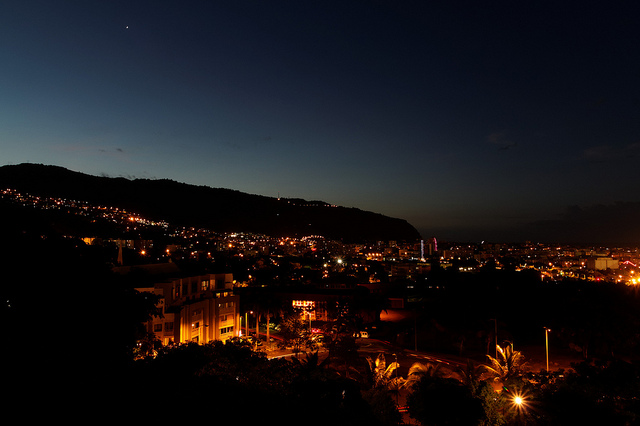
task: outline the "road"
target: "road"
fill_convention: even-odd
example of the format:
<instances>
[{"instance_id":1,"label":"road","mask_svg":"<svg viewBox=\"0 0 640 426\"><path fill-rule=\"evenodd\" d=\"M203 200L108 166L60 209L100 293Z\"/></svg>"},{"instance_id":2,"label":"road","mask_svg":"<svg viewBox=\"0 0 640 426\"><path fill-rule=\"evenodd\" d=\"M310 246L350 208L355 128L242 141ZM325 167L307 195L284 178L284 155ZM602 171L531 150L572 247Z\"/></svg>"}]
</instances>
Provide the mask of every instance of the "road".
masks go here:
<instances>
[{"instance_id":1,"label":"road","mask_svg":"<svg viewBox=\"0 0 640 426\"><path fill-rule=\"evenodd\" d=\"M419 362L425 363L428 362L439 364L446 366L453 370L459 367L464 367L466 363L461 360L453 358L449 356L438 355L420 351L407 350L393 345L387 342L376 339L364 338L360 338L356 340L359 347L358 351L361 356L368 357L375 360L380 353L384 354L385 360L388 364L397 360L400 366L398 370L398 374L406 377L408 370L414 363ZM270 359L295 356L290 350L273 349L266 352ZM327 352L321 349L320 354ZM272 334L272 338L278 338ZM261 332L261 337L265 335ZM272 347L276 347L275 342ZM304 357L304 354L298 355Z\"/></svg>"},{"instance_id":2,"label":"road","mask_svg":"<svg viewBox=\"0 0 640 426\"><path fill-rule=\"evenodd\" d=\"M358 339L359 349L359 353L363 356L367 356L374 359L381 353L383 353L388 364L397 360L400 366L398 373L406 377L408 370L414 363L419 362L425 363L429 362L443 365L453 369L467 365L461 360L453 358L449 356L438 355L420 351L416 351L399 348L387 342L375 339Z\"/></svg>"}]
</instances>

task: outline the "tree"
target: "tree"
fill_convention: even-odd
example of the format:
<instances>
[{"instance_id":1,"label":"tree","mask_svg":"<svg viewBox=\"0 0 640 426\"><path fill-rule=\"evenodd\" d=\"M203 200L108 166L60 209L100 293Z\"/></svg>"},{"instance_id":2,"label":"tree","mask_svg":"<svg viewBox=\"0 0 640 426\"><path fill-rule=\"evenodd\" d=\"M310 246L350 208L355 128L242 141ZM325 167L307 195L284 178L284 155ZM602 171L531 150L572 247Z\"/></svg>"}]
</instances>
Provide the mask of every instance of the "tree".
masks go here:
<instances>
[{"instance_id":1,"label":"tree","mask_svg":"<svg viewBox=\"0 0 640 426\"><path fill-rule=\"evenodd\" d=\"M362 396L372 409L374 415L381 425L398 425L401 420L401 415L391 393L387 389L379 388L372 388L362 392Z\"/></svg>"},{"instance_id":2,"label":"tree","mask_svg":"<svg viewBox=\"0 0 640 426\"><path fill-rule=\"evenodd\" d=\"M469 389L473 397L478 398L482 403L484 414L484 418L480 421L479 425L501 425L505 422L502 413L504 410L504 401L487 380L481 380L482 376L485 371L483 364L477 364L470 360L467 360L467 364L456 371L458 378L463 385Z\"/></svg>"},{"instance_id":3,"label":"tree","mask_svg":"<svg viewBox=\"0 0 640 426\"><path fill-rule=\"evenodd\" d=\"M336 319L325 327L323 334L323 346L328 349L328 362L332 364L336 370L342 371L347 378L349 375L349 371L358 371L353 367L358 363L359 357L357 350L358 348L355 338L355 334L359 328L356 327L357 321L355 316L351 314L345 305L339 305L337 311L337 315Z\"/></svg>"},{"instance_id":4,"label":"tree","mask_svg":"<svg viewBox=\"0 0 640 426\"><path fill-rule=\"evenodd\" d=\"M474 363L473 361L468 359L466 365L457 369L456 374L461 382L463 384L469 388L473 393L478 385L484 372L484 368L482 365Z\"/></svg>"},{"instance_id":5,"label":"tree","mask_svg":"<svg viewBox=\"0 0 640 426\"><path fill-rule=\"evenodd\" d=\"M285 315L285 316L280 325L281 326L280 337L283 339L279 342L279 346L283 347L290 348L297 354L306 348L312 345L311 332L307 324L303 320L297 312L293 311Z\"/></svg>"},{"instance_id":6,"label":"tree","mask_svg":"<svg viewBox=\"0 0 640 426\"><path fill-rule=\"evenodd\" d=\"M470 425L480 423L484 417L482 402L471 394L470 390L454 379L424 374L412 384L411 391L407 397L407 403L410 416L425 425Z\"/></svg>"},{"instance_id":7,"label":"tree","mask_svg":"<svg viewBox=\"0 0 640 426\"><path fill-rule=\"evenodd\" d=\"M370 405L374 411L374 414L382 424L397 424L401 418L396 402L399 389L405 380L397 375L397 370L399 366L398 362L393 362L387 365L384 354L380 353L375 360L369 357L366 358L367 364L367 375L371 388L363 391L363 397ZM394 394L396 398L394 402Z\"/></svg>"},{"instance_id":8,"label":"tree","mask_svg":"<svg viewBox=\"0 0 640 426\"><path fill-rule=\"evenodd\" d=\"M585 361L580 363L572 364L572 370L553 372L547 380L539 380L539 385L545 416L550 424L596 424L619 425L637 424L640 419L640 403L637 396L640 391L640 365L636 362L631 363L620 360L613 360L606 362L602 361L593 363Z\"/></svg>"},{"instance_id":9,"label":"tree","mask_svg":"<svg viewBox=\"0 0 640 426\"><path fill-rule=\"evenodd\" d=\"M494 389L492 385L487 380L483 380L478 382L474 389L472 391L472 395L481 401L483 409L484 415L480 422L477 424L484 426L496 426L505 424L505 419L504 415L505 407L505 399L500 396Z\"/></svg>"},{"instance_id":10,"label":"tree","mask_svg":"<svg viewBox=\"0 0 640 426\"><path fill-rule=\"evenodd\" d=\"M402 381L402 377L397 377L397 370L399 365L396 361L388 365L387 366L384 354L380 353L375 360L375 361L369 357L366 358L368 368L367 373L373 388L389 388L398 387ZM395 372L396 377L393 376Z\"/></svg>"},{"instance_id":11,"label":"tree","mask_svg":"<svg viewBox=\"0 0 640 426\"><path fill-rule=\"evenodd\" d=\"M424 377L430 378L441 377L442 375L440 364L426 363L415 362L409 369L404 385L409 388L412 388L418 384Z\"/></svg>"},{"instance_id":12,"label":"tree","mask_svg":"<svg viewBox=\"0 0 640 426\"><path fill-rule=\"evenodd\" d=\"M487 355L491 364L484 367L490 378L504 382L516 377L522 376L526 362L523 354L518 351L514 351L510 345L508 345L504 348L498 345L498 357L497 359Z\"/></svg>"}]
</instances>

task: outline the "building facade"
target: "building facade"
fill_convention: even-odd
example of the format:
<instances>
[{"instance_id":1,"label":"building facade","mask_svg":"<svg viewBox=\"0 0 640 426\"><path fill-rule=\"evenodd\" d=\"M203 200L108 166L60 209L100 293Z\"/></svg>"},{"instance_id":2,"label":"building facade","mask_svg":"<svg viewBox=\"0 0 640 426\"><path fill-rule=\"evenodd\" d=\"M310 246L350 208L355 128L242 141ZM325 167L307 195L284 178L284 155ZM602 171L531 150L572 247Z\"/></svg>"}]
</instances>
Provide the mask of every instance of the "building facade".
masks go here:
<instances>
[{"instance_id":1,"label":"building facade","mask_svg":"<svg viewBox=\"0 0 640 426\"><path fill-rule=\"evenodd\" d=\"M208 274L199 276L187 277L155 284L153 288L141 288L137 290L152 292L160 297L159 306L162 316L155 317L147 323L147 330L165 345L173 343L183 343L194 342L202 344L215 340L225 341L238 335L239 329L239 296L233 294L233 281L232 274Z\"/></svg>"},{"instance_id":2,"label":"building facade","mask_svg":"<svg viewBox=\"0 0 640 426\"><path fill-rule=\"evenodd\" d=\"M592 257L587 260L587 268L594 270L619 269L619 263L618 259L614 259L610 257Z\"/></svg>"}]
</instances>

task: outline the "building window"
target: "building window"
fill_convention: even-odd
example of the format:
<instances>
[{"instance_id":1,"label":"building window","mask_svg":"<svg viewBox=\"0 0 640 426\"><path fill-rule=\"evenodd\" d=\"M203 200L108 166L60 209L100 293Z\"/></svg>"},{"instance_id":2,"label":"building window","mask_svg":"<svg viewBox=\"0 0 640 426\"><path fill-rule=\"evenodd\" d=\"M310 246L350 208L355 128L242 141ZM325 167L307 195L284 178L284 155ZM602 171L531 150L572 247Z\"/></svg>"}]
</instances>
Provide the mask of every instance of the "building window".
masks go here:
<instances>
[{"instance_id":1,"label":"building window","mask_svg":"<svg viewBox=\"0 0 640 426\"><path fill-rule=\"evenodd\" d=\"M173 330L173 323L171 322L165 322L164 325L164 331L167 332L172 332Z\"/></svg>"},{"instance_id":2,"label":"building window","mask_svg":"<svg viewBox=\"0 0 640 426\"><path fill-rule=\"evenodd\" d=\"M315 303L316 302L312 301L293 300L292 304L294 308L296 308L311 309L315 307Z\"/></svg>"},{"instance_id":3,"label":"building window","mask_svg":"<svg viewBox=\"0 0 640 426\"><path fill-rule=\"evenodd\" d=\"M232 326L228 327L224 327L220 329L220 334L223 334L232 333L234 328L235 327Z\"/></svg>"},{"instance_id":4,"label":"building window","mask_svg":"<svg viewBox=\"0 0 640 426\"><path fill-rule=\"evenodd\" d=\"M154 325L154 332L162 332L162 323L157 323L155 324Z\"/></svg>"},{"instance_id":5,"label":"building window","mask_svg":"<svg viewBox=\"0 0 640 426\"><path fill-rule=\"evenodd\" d=\"M209 280L203 280L201 283L201 287L202 291L207 291L209 288Z\"/></svg>"}]
</instances>

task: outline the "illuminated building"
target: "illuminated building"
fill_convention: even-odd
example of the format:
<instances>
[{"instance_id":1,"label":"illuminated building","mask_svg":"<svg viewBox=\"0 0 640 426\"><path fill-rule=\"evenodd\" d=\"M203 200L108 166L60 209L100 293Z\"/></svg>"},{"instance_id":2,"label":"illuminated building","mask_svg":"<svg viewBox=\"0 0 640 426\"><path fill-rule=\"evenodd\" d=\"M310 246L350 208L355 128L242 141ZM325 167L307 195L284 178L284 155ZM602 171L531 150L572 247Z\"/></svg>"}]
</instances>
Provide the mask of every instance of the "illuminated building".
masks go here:
<instances>
[{"instance_id":1,"label":"illuminated building","mask_svg":"<svg viewBox=\"0 0 640 426\"><path fill-rule=\"evenodd\" d=\"M361 301L367 298L370 293L369 289L363 286L348 286L319 289L306 288L306 289L293 292L283 291L278 293L283 305L289 305L298 310L303 319L323 322L332 321L336 319L340 306L349 306L356 300ZM372 322L376 320L376 314L379 318L379 313L374 309L367 308L357 304L359 311L354 313L361 316L365 322Z\"/></svg>"},{"instance_id":2,"label":"illuminated building","mask_svg":"<svg viewBox=\"0 0 640 426\"><path fill-rule=\"evenodd\" d=\"M594 270L619 269L619 261L610 257L594 257L587 260L587 268Z\"/></svg>"},{"instance_id":3,"label":"illuminated building","mask_svg":"<svg viewBox=\"0 0 640 426\"><path fill-rule=\"evenodd\" d=\"M192 342L205 343L215 340L225 341L237 335L239 328L239 296L233 294L233 283L232 274L209 274L198 276L182 278L155 284L153 288L137 289L141 291L152 291L161 297L159 302L164 318L156 317L149 321L147 325L148 332L153 332L163 344Z\"/></svg>"},{"instance_id":4,"label":"illuminated building","mask_svg":"<svg viewBox=\"0 0 640 426\"><path fill-rule=\"evenodd\" d=\"M292 302L292 306L296 309L300 311L302 316L310 321L317 321L315 320L327 321L326 301L302 300L298 299L294 299Z\"/></svg>"}]
</instances>

